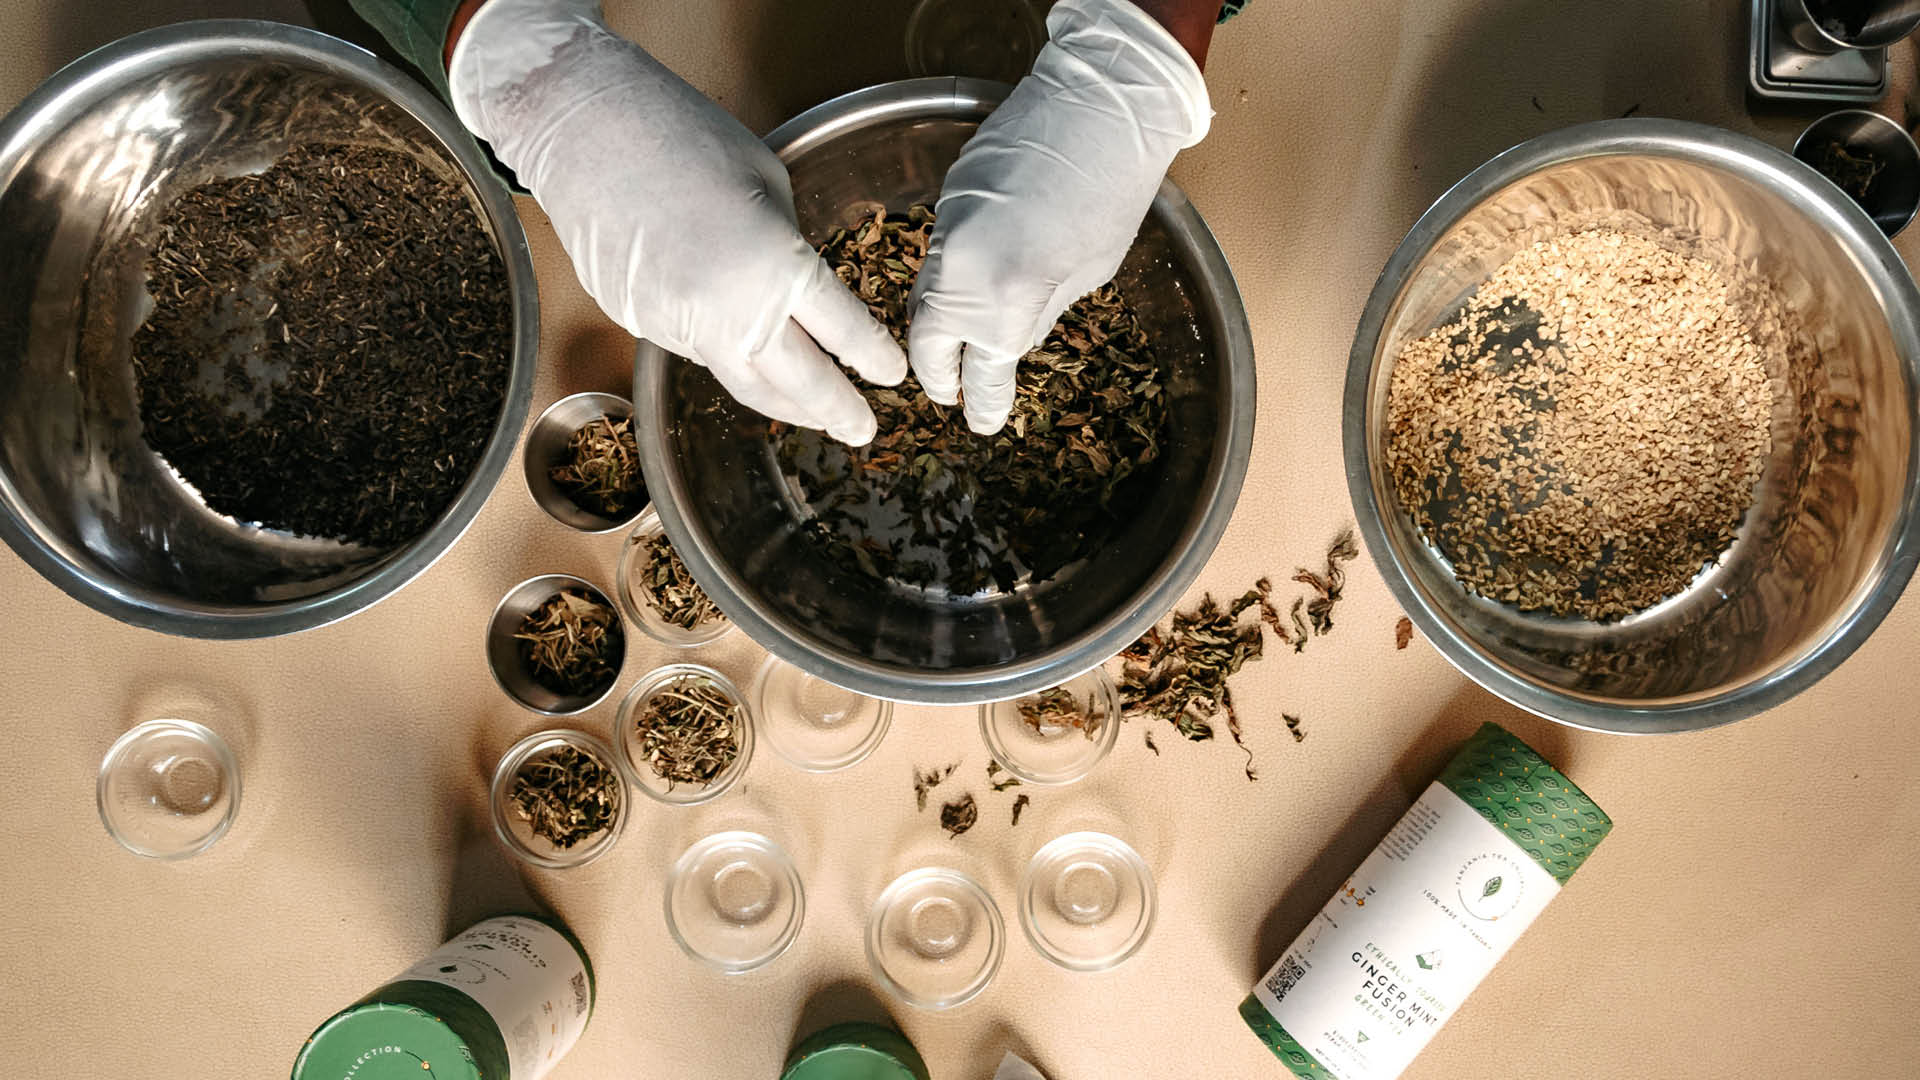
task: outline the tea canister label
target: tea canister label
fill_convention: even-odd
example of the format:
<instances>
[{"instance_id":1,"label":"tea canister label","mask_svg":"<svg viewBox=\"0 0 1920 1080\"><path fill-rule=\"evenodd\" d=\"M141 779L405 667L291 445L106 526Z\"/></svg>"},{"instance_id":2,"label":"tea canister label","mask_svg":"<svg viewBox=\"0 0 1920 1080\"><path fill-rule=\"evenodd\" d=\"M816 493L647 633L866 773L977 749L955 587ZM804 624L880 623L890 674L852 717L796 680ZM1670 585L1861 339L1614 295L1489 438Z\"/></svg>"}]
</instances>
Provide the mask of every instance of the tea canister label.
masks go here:
<instances>
[{"instance_id":1,"label":"tea canister label","mask_svg":"<svg viewBox=\"0 0 1920 1080\"><path fill-rule=\"evenodd\" d=\"M1561 883L1512 839L1441 782L1433 783L1255 987L1254 996L1295 1043L1337 1080L1390 1080L1399 1075L1561 888Z\"/></svg>"},{"instance_id":2,"label":"tea canister label","mask_svg":"<svg viewBox=\"0 0 1920 1080\"><path fill-rule=\"evenodd\" d=\"M398 978L442 984L466 995L483 1008L496 1025L506 1045L513 1080L540 1080L573 1046L587 1026L593 993L585 961L570 941L555 928L531 918L504 917L485 920L447 942Z\"/></svg>"}]
</instances>

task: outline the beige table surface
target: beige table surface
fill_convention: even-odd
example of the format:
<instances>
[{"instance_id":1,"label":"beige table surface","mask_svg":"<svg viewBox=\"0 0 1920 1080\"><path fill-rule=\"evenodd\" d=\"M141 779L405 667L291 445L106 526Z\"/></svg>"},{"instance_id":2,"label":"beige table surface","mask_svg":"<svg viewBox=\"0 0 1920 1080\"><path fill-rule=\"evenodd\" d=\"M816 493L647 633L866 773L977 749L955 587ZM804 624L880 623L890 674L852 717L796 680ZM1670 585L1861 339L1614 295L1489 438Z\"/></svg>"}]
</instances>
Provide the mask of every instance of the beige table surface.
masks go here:
<instances>
[{"instance_id":1,"label":"beige table surface","mask_svg":"<svg viewBox=\"0 0 1920 1080\"><path fill-rule=\"evenodd\" d=\"M1040 792L1017 831L981 781L985 760L970 709L902 708L878 753L843 775L807 777L764 754L736 793L703 810L642 806L619 849L583 871L523 876L584 938L600 973L598 1013L554 1078L772 1078L790 1041L827 1021L891 1011L944 1080L985 1077L1007 1047L1020 1048L1058 1080L1283 1075L1234 1013L1248 987L1480 720L1499 719L1559 763L1614 816L1615 833L1407 1075L1412 1077L1888 1077L1920 1074L1920 1034L1910 994L1920 962L1918 596L1909 596L1853 659L1796 701L1729 729L1634 740L1572 731L1519 713L1469 684L1423 642L1393 650L1394 602L1363 558L1329 637L1254 665L1235 684L1264 779L1248 784L1231 743L1188 744L1161 730L1156 760L1133 726L1097 776L1066 792ZM0 555L0 702L11 759L0 782L0 1072L9 1077L261 1078L282 1076L311 1027L523 887L484 824L484 780L500 751L542 723L500 695L479 648L482 621L505 587L536 572L569 571L609 582L618 541L565 531L532 505L516 461L466 537L433 570L375 609L323 630L252 644L181 641L121 626L65 597L8 553ZM1744 0L1259 0L1218 36L1208 78L1218 115L1211 137L1174 167L1236 268L1254 326L1262 379L1252 474L1226 537L1196 587L1228 593L1311 560L1351 517L1338 453L1341 378L1354 322L1379 266L1416 215L1451 181L1508 144L1565 124L1637 111L1724 124L1787 144L1807 113L1753 120L1743 99ZM976 1003L944 1015L887 1004L869 977L859 936L868 903L894 871L938 858L980 874L1009 916L1021 859L1051 832L1081 820L1111 823L1145 852L1160 880L1161 921L1143 952L1114 974L1076 977L1052 968L1013 930L1000 978ZM612 21L759 130L837 92L898 76L907 0L612 2ZM133 858L106 838L92 808L95 765L114 735L134 721L167 712L210 716L243 755L246 795L234 832L206 855L177 866ZM793 850L809 885L808 921L794 950L762 973L728 979L696 966L671 943L661 917L663 869L693 837L735 824L766 829ZM295 0L0 0L0 108L87 48L148 25L211 13L308 17ZM578 288L541 211L521 201L541 278L545 334L534 408L572 391L625 389L631 346ZM911 806L909 768L956 758L986 808L979 828L951 842ZM701 655L744 679L762 654L738 634ZM625 683L668 654L636 646ZM1308 738L1295 745L1280 712L1302 715ZM1897 51L1901 87L1914 66L1909 45ZM579 721L604 729L610 704Z\"/></svg>"}]
</instances>

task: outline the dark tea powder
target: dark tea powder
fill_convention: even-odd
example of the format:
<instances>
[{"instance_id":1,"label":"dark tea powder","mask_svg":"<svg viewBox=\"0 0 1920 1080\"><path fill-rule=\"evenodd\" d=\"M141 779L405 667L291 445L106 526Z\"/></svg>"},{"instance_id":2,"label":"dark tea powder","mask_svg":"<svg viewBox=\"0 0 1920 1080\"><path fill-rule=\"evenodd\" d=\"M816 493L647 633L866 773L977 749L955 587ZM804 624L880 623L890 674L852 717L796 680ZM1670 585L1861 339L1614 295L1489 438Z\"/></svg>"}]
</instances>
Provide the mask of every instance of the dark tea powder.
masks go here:
<instances>
[{"instance_id":1,"label":"dark tea powder","mask_svg":"<svg viewBox=\"0 0 1920 1080\"><path fill-rule=\"evenodd\" d=\"M265 172L203 183L170 206L148 242L146 269L154 308L133 336L132 347L145 439L218 513L279 530L385 548L407 542L425 531L452 502L478 461L501 410L509 373L514 328L505 266L460 186L396 151L361 146L311 145L294 148Z\"/></svg>"}]
</instances>

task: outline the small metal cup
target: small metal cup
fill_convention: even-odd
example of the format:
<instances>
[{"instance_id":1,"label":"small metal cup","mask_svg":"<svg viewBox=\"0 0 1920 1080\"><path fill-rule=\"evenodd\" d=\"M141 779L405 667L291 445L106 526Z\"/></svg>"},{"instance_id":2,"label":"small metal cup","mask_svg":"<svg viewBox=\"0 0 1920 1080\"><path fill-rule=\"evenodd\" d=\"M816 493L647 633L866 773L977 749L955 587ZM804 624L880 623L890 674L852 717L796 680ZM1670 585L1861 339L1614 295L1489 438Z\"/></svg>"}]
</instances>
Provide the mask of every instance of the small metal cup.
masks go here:
<instances>
[{"instance_id":1,"label":"small metal cup","mask_svg":"<svg viewBox=\"0 0 1920 1080\"><path fill-rule=\"evenodd\" d=\"M537 418L527 438L522 458L527 486L535 502L554 519L574 529L589 533L605 533L628 527L643 514L650 504L644 497L629 516L615 521L581 507L551 479L551 470L565 462L572 436L583 426L602 417L614 420L630 418L634 412L629 399L608 393L588 392L575 394L556 401Z\"/></svg>"},{"instance_id":2,"label":"small metal cup","mask_svg":"<svg viewBox=\"0 0 1920 1080\"><path fill-rule=\"evenodd\" d=\"M1871 153L1885 162L1885 168L1867 188L1864 197L1848 192L1889 238L1904 230L1920 207L1920 147L1900 124L1879 113L1865 110L1840 110L1819 118L1802 133L1794 145L1794 156L1818 169L1827 148L1836 142L1852 153Z\"/></svg>"},{"instance_id":3,"label":"small metal cup","mask_svg":"<svg viewBox=\"0 0 1920 1080\"><path fill-rule=\"evenodd\" d=\"M623 635L620 659L614 677L603 690L592 696L558 694L535 681L524 658L516 635L529 615L566 588L582 592L617 614L619 610L602 590L581 578L564 574L548 574L529 579L510 589L497 606L487 628L486 649L490 670L501 689L525 708L545 716L568 716L583 712L605 700L618 683L626 652L625 630L616 623Z\"/></svg>"},{"instance_id":4,"label":"small metal cup","mask_svg":"<svg viewBox=\"0 0 1920 1080\"><path fill-rule=\"evenodd\" d=\"M1795 44L1812 52L1830 54L1849 49L1875 49L1887 47L1903 39L1920 27L1920 0L1859 0L1852 6L1863 13L1863 21L1857 31L1849 32L1836 20L1832 9L1841 5L1828 0L1776 0L1781 24Z\"/></svg>"}]
</instances>

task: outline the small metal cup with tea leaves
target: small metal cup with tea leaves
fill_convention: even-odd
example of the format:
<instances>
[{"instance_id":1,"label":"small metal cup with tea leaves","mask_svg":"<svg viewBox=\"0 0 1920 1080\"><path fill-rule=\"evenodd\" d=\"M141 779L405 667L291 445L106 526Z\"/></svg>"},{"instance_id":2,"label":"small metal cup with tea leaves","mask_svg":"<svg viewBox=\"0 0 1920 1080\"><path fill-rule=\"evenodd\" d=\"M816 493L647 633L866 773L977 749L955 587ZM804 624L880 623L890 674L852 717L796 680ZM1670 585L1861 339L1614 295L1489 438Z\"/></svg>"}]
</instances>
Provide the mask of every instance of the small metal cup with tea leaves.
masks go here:
<instances>
[{"instance_id":1,"label":"small metal cup with tea leaves","mask_svg":"<svg viewBox=\"0 0 1920 1080\"><path fill-rule=\"evenodd\" d=\"M562 398L546 409L532 425L522 454L527 488L537 504L557 521L582 532L605 533L628 527L650 506L635 444L631 402L620 396L603 393L581 393Z\"/></svg>"},{"instance_id":2,"label":"small metal cup with tea leaves","mask_svg":"<svg viewBox=\"0 0 1920 1080\"><path fill-rule=\"evenodd\" d=\"M701 588L672 547L657 513L648 510L626 542L616 572L616 594L622 612L648 636L670 646L691 647L710 643L726 635L735 627Z\"/></svg>"},{"instance_id":3,"label":"small metal cup with tea leaves","mask_svg":"<svg viewBox=\"0 0 1920 1080\"><path fill-rule=\"evenodd\" d=\"M586 711L606 699L617 683L626 655L625 633L614 605L599 589L583 579L562 573L534 577L516 586L502 598L487 626L486 649L490 669L501 689L522 706L546 716L566 716Z\"/></svg>"}]
</instances>

